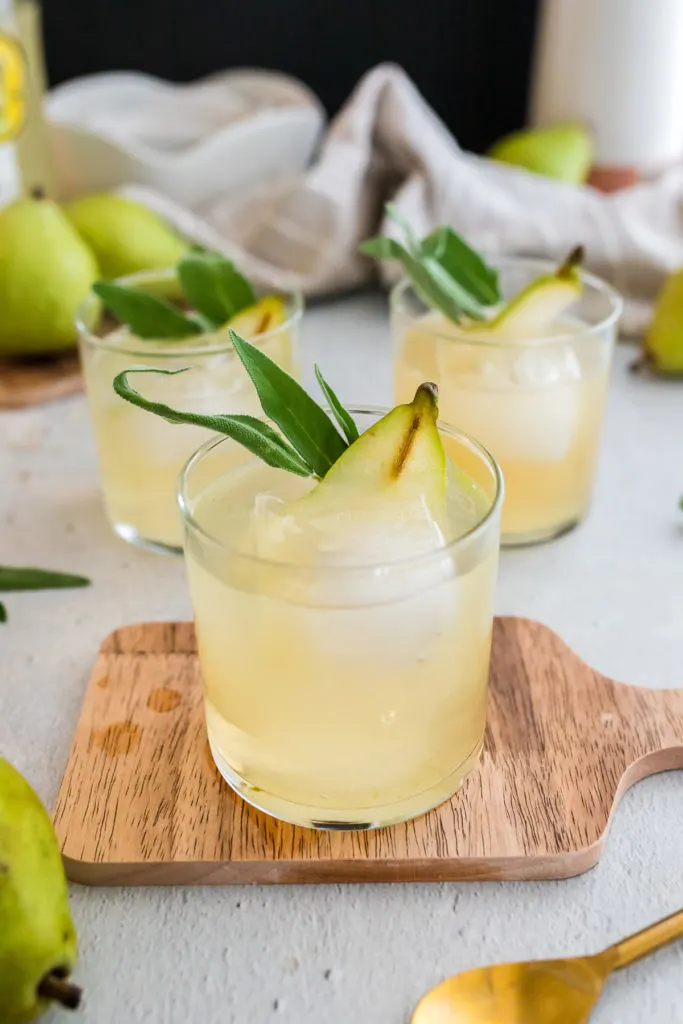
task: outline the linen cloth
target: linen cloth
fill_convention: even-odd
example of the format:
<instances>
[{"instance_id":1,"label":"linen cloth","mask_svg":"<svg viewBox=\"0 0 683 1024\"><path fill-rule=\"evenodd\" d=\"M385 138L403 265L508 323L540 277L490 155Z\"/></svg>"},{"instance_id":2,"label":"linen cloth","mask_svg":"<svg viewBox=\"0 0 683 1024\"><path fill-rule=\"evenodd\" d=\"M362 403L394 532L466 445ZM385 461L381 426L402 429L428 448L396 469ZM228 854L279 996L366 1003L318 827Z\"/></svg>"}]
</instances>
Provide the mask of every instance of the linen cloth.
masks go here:
<instances>
[{"instance_id":1,"label":"linen cloth","mask_svg":"<svg viewBox=\"0 0 683 1024\"><path fill-rule=\"evenodd\" d=\"M244 196L227 196L200 212L185 209L146 189L130 186L122 190L154 208L194 241L217 249L234 258L246 273L265 286L301 289L309 298L350 289L367 282L375 271L371 260L357 255L360 241L380 231L395 234L395 226L384 222L383 209L386 200L394 201L421 235L442 224L450 224L474 246L495 258L496 254L524 254L562 259L578 242L586 246L588 267L619 289L626 301L623 325L626 334L637 334L648 321L653 301L667 274L683 264L683 167L675 166L657 178L617 193L604 194L589 186L577 187L465 152L400 67L383 63L364 76L330 127L314 164L299 177ZM386 284L400 274L394 264L381 269Z\"/></svg>"}]
</instances>

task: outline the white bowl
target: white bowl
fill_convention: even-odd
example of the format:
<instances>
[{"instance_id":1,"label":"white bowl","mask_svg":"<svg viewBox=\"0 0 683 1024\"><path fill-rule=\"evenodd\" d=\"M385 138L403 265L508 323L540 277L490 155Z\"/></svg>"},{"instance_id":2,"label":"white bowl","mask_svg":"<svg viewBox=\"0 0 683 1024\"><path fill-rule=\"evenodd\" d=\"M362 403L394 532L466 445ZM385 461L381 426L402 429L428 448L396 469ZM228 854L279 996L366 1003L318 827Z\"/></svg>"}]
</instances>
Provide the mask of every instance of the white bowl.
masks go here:
<instances>
[{"instance_id":1,"label":"white bowl","mask_svg":"<svg viewBox=\"0 0 683 1024\"><path fill-rule=\"evenodd\" d=\"M302 83L277 72L242 69L215 75L187 85L177 85L140 73L118 72L87 76L57 87L47 98L46 113L56 164L61 197L65 199L131 184L146 185L193 209L248 187L301 172L310 163L326 121L322 105Z\"/></svg>"}]
</instances>

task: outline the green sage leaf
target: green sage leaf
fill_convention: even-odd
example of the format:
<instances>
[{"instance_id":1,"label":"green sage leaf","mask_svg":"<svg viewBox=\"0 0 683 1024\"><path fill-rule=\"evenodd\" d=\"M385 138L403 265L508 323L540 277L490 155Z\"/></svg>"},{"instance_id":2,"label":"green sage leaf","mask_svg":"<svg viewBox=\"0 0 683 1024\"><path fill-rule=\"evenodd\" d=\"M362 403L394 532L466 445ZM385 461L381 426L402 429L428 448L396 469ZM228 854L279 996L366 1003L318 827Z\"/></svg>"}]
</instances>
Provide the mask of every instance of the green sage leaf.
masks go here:
<instances>
[{"instance_id":1,"label":"green sage leaf","mask_svg":"<svg viewBox=\"0 0 683 1024\"><path fill-rule=\"evenodd\" d=\"M450 320L459 323L464 316L478 320L485 319L487 308L501 300L497 270L491 266L454 231L448 225L438 229L419 242L405 217L391 204L387 204L386 212L403 230L406 241L405 245L392 238L382 236L368 240L361 244L360 251L377 259L393 259L399 261L415 288L427 305L440 311Z\"/></svg>"},{"instance_id":2,"label":"green sage leaf","mask_svg":"<svg viewBox=\"0 0 683 1024\"><path fill-rule=\"evenodd\" d=\"M419 259L421 255L421 244L410 223L406 216L402 213L396 205L392 203L386 203L385 208L386 215L402 228L407 243L407 247L410 253L414 258Z\"/></svg>"},{"instance_id":3,"label":"green sage leaf","mask_svg":"<svg viewBox=\"0 0 683 1024\"><path fill-rule=\"evenodd\" d=\"M219 254L202 250L193 250L181 258L177 268L179 280L184 294L191 304L212 323L214 330L224 326L227 321L257 301L257 297L251 284L237 269L233 262Z\"/></svg>"},{"instance_id":4,"label":"green sage leaf","mask_svg":"<svg viewBox=\"0 0 683 1024\"><path fill-rule=\"evenodd\" d=\"M333 390L326 382L318 365L315 363L315 373L317 380L326 399L338 424L350 445L359 437L358 429L354 420L350 413L344 407Z\"/></svg>"},{"instance_id":5,"label":"green sage leaf","mask_svg":"<svg viewBox=\"0 0 683 1024\"><path fill-rule=\"evenodd\" d=\"M430 234L421 242L422 256L433 258L451 278L457 281L482 305L494 305L501 301L502 295L500 290L498 269L489 265L481 255L469 246L465 240L449 226L443 226Z\"/></svg>"},{"instance_id":6,"label":"green sage leaf","mask_svg":"<svg viewBox=\"0 0 683 1024\"><path fill-rule=\"evenodd\" d=\"M326 413L302 387L262 351L241 338L233 330L229 329L230 338L239 357L254 385L266 416L276 424L307 465L311 467L316 477L323 478L348 446Z\"/></svg>"},{"instance_id":7,"label":"green sage leaf","mask_svg":"<svg viewBox=\"0 0 683 1024\"><path fill-rule=\"evenodd\" d=\"M0 623L4 623L7 622L7 612L4 604L0 601Z\"/></svg>"},{"instance_id":8,"label":"green sage leaf","mask_svg":"<svg viewBox=\"0 0 683 1024\"><path fill-rule=\"evenodd\" d=\"M90 580L86 577L77 575L32 568L0 566L0 592L21 591L83 587L90 585Z\"/></svg>"},{"instance_id":9,"label":"green sage leaf","mask_svg":"<svg viewBox=\"0 0 683 1024\"><path fill-rule=\"evenodd\" d=\"M433 285L437 288L455 304L461 312L472 319L481 320L485 318L486 306L478 301L467 288L458 279L451 276L441 265L438 261L431 257L423 256L421 262L424 271L430 275Z\"/></svg>"},{"instance_id":10,"label":"green sage leaf","mask_svg":"<svg viewBox=\"0 0 683 1024\"><path fill-rule=\"evenodd\" d=\"M203 427L210 431L230 437L269 465L307 478L315 474L315 469L304 460L292 446L268 424L252 416L223 414L207 415L176 410L163 403L151 401L143 397L127 380L130 373L152 373L170 375L186 372L191 368L167 370L144 367L135 367L116 375L113 384L115 392L123 399L144 410L162 417L172 424L190 424Z\"/></svg>"},{"instance_id":11,"label":"green sage leaf","mask_svg":"<svg viewBox=\"0 0 683 1024\"><path fill-rule=\"evenodd\" d=\"M213 329L213 325L204 323L196 316L184 314L179 308L163 298L156 297L138 288L133 288L110 282L99 281L93 285L93 290L102 300L106 308L123 323L127 324L135 335L142 339L180 339L203 333L208 329Z\"/></svg>"},{"instance_id":12,"label":"green sage leaf","mask_svg":"<svg viewBox=\"0 0 683 1024\"><path fill-rule=\"evenodd\" d=\"M429 307L439 310L449 319L458 324L462 319L463 311L448 291L444 291L434 280L432 275L396 240L386 237L378 237L364 241L359 249L364 253L379 259L393 259L399 261L418 293Z\"/></svg>"}]
</instances>

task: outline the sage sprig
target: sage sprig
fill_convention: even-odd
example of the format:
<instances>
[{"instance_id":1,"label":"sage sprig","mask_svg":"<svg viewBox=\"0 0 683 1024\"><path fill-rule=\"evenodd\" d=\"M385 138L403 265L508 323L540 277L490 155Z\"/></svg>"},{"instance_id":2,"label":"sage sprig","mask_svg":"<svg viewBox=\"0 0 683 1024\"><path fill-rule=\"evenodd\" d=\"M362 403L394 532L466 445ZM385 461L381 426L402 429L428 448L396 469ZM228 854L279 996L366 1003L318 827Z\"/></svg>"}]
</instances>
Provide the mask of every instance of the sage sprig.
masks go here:
<instances>
[{"instance_id":1,"label":"sage sprig","mask_svg":"<svg viewBox=\"0 0 683 1024\"><path fill-rule=\"evenodd\" d=\"M0 592L14 592L34 590L71 588L88 586L91 582L87 577L71 574L33 568L0 566ZM4 604L0 602L0 623L7 622L7 612Z\"/></svg>"},{"instance_id":2,"label":"sage sprig","mask_svg":"<svg viewBox=\"0 0 683 1024\"><path fill-rule=\"evenodd\" d=\"M52 589L59 589L88 586L91 582L88 578L78 575L33 568L0 566L0 592Z\"/></svg>"},{"instance_id":3,"label":"sage sprig","mask_svg":"<svg viewBox=\"0 0 683 1024\"><path fill-rule=\"evenodd\" d=\"M444 225L421 240L417 238L409 223L393 204L387 204L386 213L403 231L405 244L385 235L367 240L361 244L360 251L377 259L392 259L400 262L405 272L426 304L438 310L455 323L459 323L465 318L477 320L485 319L489 308L501 301L498 270L490 265L452 228Z\"/></svg>"},{"instance_id":4,"label":"sage sprig","mask_svg":"<svg viewBox=\"0 0 683 1024\"><path fill-rule=\"evenodd\" d=\"M148 400L130 384L129 375L136 373L153 373L171 376L179 373L190 372L190 368L167 370L145 367L133 367L117 375L113 383L114 391L124 400L173 424L191 424L230 437L269 465L298 475L322 478L358 435L357 426L316 367L316 374L335 418L344 432L343 438L328 413L290 376L258 348L241 338L231 328L229 334L237 355L254 385L264 413L280 432L268 423L253 416L225 414L202 414L177 410L163 403Z\"/></svg>"},{"instance_id":5,"label":"sage sprig","mask_svg":"<svg viewBox=\"0 0 683 1024\"><path fill-rule=\"evenodd\" d=\"M134 373L151 373L171 376L190 371L191 367L174 370L143 367L135 367L118 374L114 380L114 391L122 398L137 407L166 419L169 423L195 425L230 437L269 465L303 476L311 476L311 468L286 441L272 427L255 417L243 415L222 414L208 415L175 410L166 404L145 399L130 383L127 377Z\"/></svg>"},{"instance_id":6,"label":"sage sprig","mask_svg":"<svg viewBox=\"0 0 683 1024\"><path fill-rule=\"evenodd\" d=\"M240 338L234 331L230 329L229 334L238 355L256 390L264 414L275 423L308 465L315 476L322 479L348 446L327 414L301 386L261 350Z\"/></svg>"},{"instance_id":7,"label":"sage sprig","mask_svg":"<svg viewBox=\"0 0 683 1024\"><path fill-rule=\"evenodd\" d=\"M181 339L203 333L208 329L195 314L187 314L164 298L154 296L140 289L111 282L101 281L94 284L93 289L108 310L120 321L126 324L137 337L144 340L155 339Z\"/></svg>"},{"instance_id":8,"label":"sage sprig","mask_svg":"<svg viewBox=\"0 0 683 1024\"><path fill-rule=\"evenodd\" d=\"M257 301L253 286L238 270L232 261L218 253L195 247L182 257L177 266L178 281L182 295L192 310L187 312L166 299L153 295L142 287L106 281L97 281L92 287L107 310L128 327L139 338L145 340L177 340L219 330L232 318Z\"/></svg>"},{"instance_id":9,"label":"sage sprig","mask_svg":"<svg viewBox=\"0 0 683 1024\"><path fill-rule=\"evenodd\" d=\"M218 253L195 249L182 257L177 267L179 282L184 295L195 308L216 330L244 309L256 303L257 297L251 284L237 269L233 263Z\"/></svg>"},{"instance_id":10,"label":"sage sprig","mask_svg":"<svg viewBox=\"0 0 683 1024\"><path fill-rule=\"evenodd\" d=\"M325 380L318 365L316 363L314 367L316 378L320 387L340 428L344 434L349 445L359 438L359 434L358 429L352 416L341 403L336 394L330 386Z\"/></svg>"}]
</instances>

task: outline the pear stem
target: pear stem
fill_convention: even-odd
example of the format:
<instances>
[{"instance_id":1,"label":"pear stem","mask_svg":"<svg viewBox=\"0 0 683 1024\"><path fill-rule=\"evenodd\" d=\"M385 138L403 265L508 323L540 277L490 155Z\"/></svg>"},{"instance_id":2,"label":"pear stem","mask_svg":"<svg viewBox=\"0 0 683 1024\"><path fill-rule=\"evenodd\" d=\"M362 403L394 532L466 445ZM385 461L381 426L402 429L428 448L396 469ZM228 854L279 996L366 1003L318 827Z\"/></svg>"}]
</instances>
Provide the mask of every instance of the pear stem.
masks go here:
<instances>
[{"instance_id":1,"label":"pear stem","mask_svg":"<svg viewBox=\"0 0 683 1024\"><path fill-rule=\"evenodd\" d=\"M585 248L581 245L577 245L571 252L561 265L556 272L556 276L561 278L570 274L573 270L581 265L585 258Z\"/></svg>"},{"instance_id":2,"label":"pear stem","mask_svg":"<svg viewBox=\"0 0 683 1024\"><path fill-rule=\"evenodd\" d=\"M55 973L48 973L41 981L38 987L38 994L43 998L55 1001L69 1009L76 1009L80 1004L82 993L81 989L66 979L58 977Z\"/></svg>"},{"instance_id":3,"label":"pear stem","mask_svg":"<svg viewBox=\"0 0 683 1024\"><path fill-rule=\"evenodd\" d=\"M41 187L37 186L32 189L30 193L31 197L35 200L43 200L45 197L45 190Z\"/></svg>"},{"instance_id":4,"label":"pear stem","mask_svg":"<svg viewBox=\"0 0 683 1024\"><path fill-rule=\"evenodd\" d=\"M416 398L422 393L428 393L434 402L438 400L438 385L432 382L425 382L420 384L416 392L415 397Z\"/></svg>"}]
</instances>

